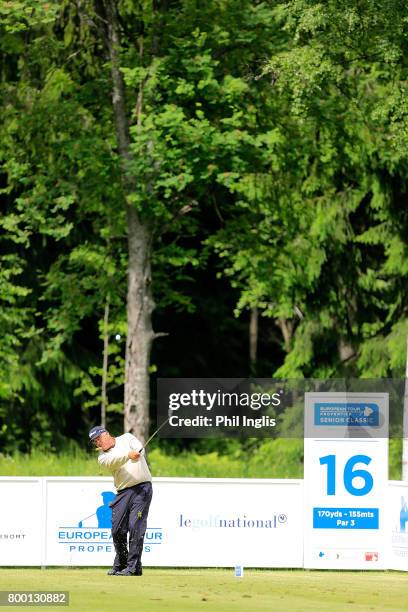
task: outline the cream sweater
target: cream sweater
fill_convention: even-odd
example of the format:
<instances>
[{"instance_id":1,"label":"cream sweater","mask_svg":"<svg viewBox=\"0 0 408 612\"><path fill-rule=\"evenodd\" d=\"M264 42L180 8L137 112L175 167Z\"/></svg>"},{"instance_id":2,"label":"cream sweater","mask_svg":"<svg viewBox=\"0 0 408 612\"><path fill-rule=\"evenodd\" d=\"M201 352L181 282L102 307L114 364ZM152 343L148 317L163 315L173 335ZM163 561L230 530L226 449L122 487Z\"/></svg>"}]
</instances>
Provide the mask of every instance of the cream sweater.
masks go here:
<instances>
[{"instance_id":1,"label":"cream sweater","mask_svg":"<svg viewBox=\"0 0 408 612\"><path fill-rule=\"evenodd\" d=\"M140 457L136 460L132 460L127 457L130 450L139 450L143 445L134 435L127 433L115 438L115 445L107 451L101 451L98 456L98 463L111 471L114 478L114 485L118 491L143 482L152 481L152 477L145 458L143 449ZM129 445L133 439L133 448Z\"/></svg>"}]
</instances>

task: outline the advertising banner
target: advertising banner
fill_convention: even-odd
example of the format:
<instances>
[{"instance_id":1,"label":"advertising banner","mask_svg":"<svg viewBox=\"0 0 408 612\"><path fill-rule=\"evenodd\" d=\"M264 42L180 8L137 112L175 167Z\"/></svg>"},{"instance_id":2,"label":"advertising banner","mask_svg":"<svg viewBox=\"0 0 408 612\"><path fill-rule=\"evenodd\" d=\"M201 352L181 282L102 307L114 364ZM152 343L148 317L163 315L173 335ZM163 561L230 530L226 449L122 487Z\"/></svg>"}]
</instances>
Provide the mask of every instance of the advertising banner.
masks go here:
<instances>
[{"instance_id":1,"label":"advertising banner","mask_svg":"<svg viewBox=\"0 0 408 612\"><path fill-rule=\"evenodd\" d=\"M154 493L149 515L142 562L147 566L202 566L213 567L241 565L259 567L302 567L303 561L302 541L303 531L302 480L184 479L158 478L153 481ZM111 535L111 511L109 505L114 496L111 478L47 478L46 483L46 565L110 566L113 562L114 550Z\"/></svg>"},{"instance_id":2,"label":"advertising banner","mask_svg":"<svg viewBox=\"0 0 408 612\"><path fill-rule=\"evenodd\" d=\"M35 566L42 565L44 554L44 529L43 478L20 478L0 477L0 566Z\"/></svg>"},{"instance_id":3,"label":"advertising banner","mask_svg":"<svg viewBox=\"0 0 408 612\"><path fill-rule=\"evenodd\" d=\"M388 486L388 397L386 393L305 393L305 454L304 458L305 530L304 564L306 568L349 569L382 569L386 567L387 532L386 497Z\"/></svg>"},{"instance_id":4,"label":"advertising banner","mask_svg":"<svg viewBox=\"0 0 408 612\"><path fill-rule=\"evenodd\" d=\"M111 536L111 509L108 504L115 496L115 492L111 478L47 478L45 482L46 508L46 565L111 565L114 555L114 549Z\"/></svg>"},{"instance_id":5,"label":"advertising banner","mask_svg":"<svg viewBox=\"0 0 408 612\"><path fill-rule=\"evenodd\" d=\"M408 571L408 482L390 481L389 486L388 499L389 537L390 535L389 546L389 551L388 568L398 570Z\"/></svg>"},{"instance_id":6,"label":"advertising banner","mask_svg":"<svg viewBox=\"0 0 408 612\"><path fill-rule=\"evenodd\" d=\"M356 455L357 449L343 445L340 449L330 441L318 437L319 445L314 447L306 440L305 462L307 487L299 480L196 479L154 478L154 493L144 545L143 561L146 566L212 567L235 566L258 567L330 567L353 569L385 568L408 571L408 483L394 481L387 483L381 499L377 496L379 439L352 440L358 447L358 453L367 455L372 461L360 465L349 463L350 474L345 476L347 462ZM111 566L115 554L111 535L111 512L109 504L115 494L110 478L4 478L0 479L1 510L0 549L0 566L35 566L43 565ZM342 486L361 490L355 501L341 491ZM343 473L339 477L329 472L343 465ZM323 476L315 470L312 482L313 463L323 470ZM364 487L372 485L375 496L369 496ZM303 515L305 515L305 538L303 532Z\"/></svg>"}]
</instances>

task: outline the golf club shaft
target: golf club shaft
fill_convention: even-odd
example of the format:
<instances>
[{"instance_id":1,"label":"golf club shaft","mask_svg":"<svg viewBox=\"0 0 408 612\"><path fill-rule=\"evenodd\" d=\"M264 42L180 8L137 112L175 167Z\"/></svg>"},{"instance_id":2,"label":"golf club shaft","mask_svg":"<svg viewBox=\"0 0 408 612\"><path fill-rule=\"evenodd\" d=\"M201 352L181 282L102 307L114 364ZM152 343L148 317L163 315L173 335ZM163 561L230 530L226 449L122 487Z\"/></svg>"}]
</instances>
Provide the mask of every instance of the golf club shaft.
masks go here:
<instances>
[{"instance_id":1,"label":"golf club shaft","mask_svg":"<svg viewBox=\"0 0 408 612\"><path fill-rule=\"evenodd\" d=\"M83 521L88 519L89 518L93 517L96 513L94 513L86 517L84 517L84 518L80 520L80 522L84 522Z\"/></svg>"},{"instance_id":2,"label":"golf club shaft","mask_svg":"<svg viewBox=\"0 0 408 612\"><path fill-rule=\"evenodd\" d=\"M163 422L157 429L149 438L146 443L142 446L138 452L140 452L146 448L146 447L150 442L164 426L165 425L167 424L171 416L170 414L166 421Z\"/></svg>"}]
</instances>

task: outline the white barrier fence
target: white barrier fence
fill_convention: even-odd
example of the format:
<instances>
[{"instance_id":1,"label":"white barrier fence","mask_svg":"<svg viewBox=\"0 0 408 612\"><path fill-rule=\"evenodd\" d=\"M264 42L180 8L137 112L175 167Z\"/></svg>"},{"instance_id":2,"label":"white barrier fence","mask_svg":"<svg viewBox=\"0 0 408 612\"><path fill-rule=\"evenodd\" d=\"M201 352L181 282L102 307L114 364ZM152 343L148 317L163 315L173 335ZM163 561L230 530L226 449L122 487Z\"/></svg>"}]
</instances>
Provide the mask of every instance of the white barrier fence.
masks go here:
<instances>
[{"instance_id":1,"label":"white barrier fence","mask_svg":"<svg viewBox=\"0 0 408 612\"><path fill-rule=\"evenodd\" d=\"M275 568L280 567L301 568L304 564L304 537L303 480L155 478L153 482L154 491L145 540L143 560L145 566L224 567L238 565ZM114 551L111 535L111 512L109 504L114 495L111 478L72 478L62 477L28 478L0 477L0 566L108 566L112 564ZM373 569L379 566L408 571L408 484L390 481L384 501L387 505L387 542L385 550L366 551L372 555Z\"/></svg>"}]
</instances>

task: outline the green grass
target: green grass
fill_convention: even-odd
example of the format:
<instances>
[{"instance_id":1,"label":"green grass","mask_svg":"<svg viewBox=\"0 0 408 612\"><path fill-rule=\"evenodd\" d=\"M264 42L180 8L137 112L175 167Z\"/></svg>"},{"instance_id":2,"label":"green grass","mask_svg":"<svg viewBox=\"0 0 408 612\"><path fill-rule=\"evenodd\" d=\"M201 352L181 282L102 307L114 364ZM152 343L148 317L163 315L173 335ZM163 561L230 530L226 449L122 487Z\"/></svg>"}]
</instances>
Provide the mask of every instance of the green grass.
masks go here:
<instances>
[{"instance_id":1,"label":"green grass","mask_svg":"<svg viewBox=\"0 0 408 612\"><path fill-rule=\"evenodd\" d=\"M70 592L70 604L68 608L46 607L47 610L91 611L135 610L139 612L184 611L244 612L262 610L298 612L311 611L375 611L390 610L404 612L408 609L407 575L395 572L346 572L290 570L245 570L244 578L235 578L231 569L145 569L142 577L128 577L106 576L106 569L65 568L53 569L0 568L0 590L66 590Z\"/></svg>"},{"instance_id":2,"label":"green grass","mask_svg":"<svg viewBox=\"0 0 408 612\"><path fill-rule=\"evenodd\" d=\"M153 476L204 477L299 478L303 478L303 442L299 440L268 440L256 451L244 455L243 451L229 455L221 455L216 452L203 454L185 451L176 455L168 455L156 447L149 454L148 458ZM29 456L18 452L11 455L0 455L0 475L5 476L86 476L109 475L97 463L96 456L80 449L73 449L68 452L58 454L35 450Z\"/></svg>"},{"instance_id":3,"label":"green grass","mask_svg":"<svg viewBox=\"0 0 408 612\"><path fill-rule=\"evenodd\" d=\"M104 471L100 468L96 460L96 455L92 456L80 451L60 454L52 453L36 450L30 454L14 453L10 455L0 455L0 476L91 476L106 475Z\"/></svg>"},{"instance_id":4,"label":"green grass","mask_svg":"<svg viewBox=\"0 0 408 612\"><path fill-rule=\"evenodd\" d=\"M245 452L238 450L229 454L221 454L214 452L203 454L185 451L175 455L165 453L157 447L150 451L148 458L153 476L235 478L303 478L303 441L296 439L265 440L258 448ZM58 454L37 450L28 455L17 453L10 455L0 455L0 476L96 476L109 474L100 468L96 460L96 454L91 454L79 448L71 448L71 450ZM401 440L390 440L390 478L399 480L401 473Z\"/></svg>"}]
</instances>

